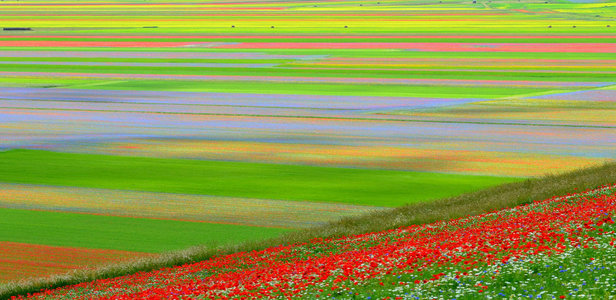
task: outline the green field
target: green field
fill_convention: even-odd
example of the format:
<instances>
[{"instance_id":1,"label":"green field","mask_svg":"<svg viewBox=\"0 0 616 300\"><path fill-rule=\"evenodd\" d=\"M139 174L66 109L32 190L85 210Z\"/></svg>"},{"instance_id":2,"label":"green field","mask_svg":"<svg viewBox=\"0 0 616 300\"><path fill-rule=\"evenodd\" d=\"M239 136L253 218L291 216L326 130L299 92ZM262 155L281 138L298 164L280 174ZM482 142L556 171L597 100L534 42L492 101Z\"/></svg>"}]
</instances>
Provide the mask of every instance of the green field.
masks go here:
<instances>
[{"instance_id":1,"label":"green field","mask_svg":"<svg viewBox=\"0 0 616 300\"><path fill-rule=\"evenodd\" d=\"M477 190L501 183L520 181L520 178L447 174L420 172L319 167L276 164L168 159L63 153L31 150L12 150L0 153L0 163L4 166L0 172L0 182L6 182L98 188L174 193L179 193L286 200L332 202L378 206L396 206L446 197Z\"/></svg>"},{"instance_id":2,"label":"green field","mask_svg":"<svg viewBox=\"0 0 616 300\"><path fill-rule=\"evenodd\" d=\"M174 250L178 250L197 245L218 246L274 237L289 230L274 228L245 226L196 222L188 222L139 218L129 218L97 215L9 209L0 208L0 225L3 229L0 233L0 240L25 243L51 245L56 246L108 249L153 253L159 253Z\"/></svg>"}]
</instances>

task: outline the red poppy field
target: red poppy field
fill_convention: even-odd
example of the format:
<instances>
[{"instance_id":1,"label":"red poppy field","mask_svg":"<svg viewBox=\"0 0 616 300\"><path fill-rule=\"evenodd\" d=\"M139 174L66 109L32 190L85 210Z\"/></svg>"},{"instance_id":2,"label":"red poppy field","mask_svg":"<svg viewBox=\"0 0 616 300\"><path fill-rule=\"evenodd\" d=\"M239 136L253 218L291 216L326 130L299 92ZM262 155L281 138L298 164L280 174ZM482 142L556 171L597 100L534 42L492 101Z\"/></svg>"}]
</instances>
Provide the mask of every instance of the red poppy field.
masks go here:
<instances>
[{"instance_id":1,"label":"red poppy field","mask_svg":"<svg viewBox=\"0 0 616 300\"><path fill-rule=\"evenodd\" d=\"M299 298L374 299L443 299L485 297L533 297L541 298L594 297L611 295L615 290L613 272L616 260L616 228L614 214L616 210L616 186L612 185L584 192L537 201L526 205L475 216L334 239L317 239L306 243L275 247L260 251L247 252L219 256L202 262L127 276L85 283L31 295L32 299L275 299Z\"/></svg>"}]
</instances>

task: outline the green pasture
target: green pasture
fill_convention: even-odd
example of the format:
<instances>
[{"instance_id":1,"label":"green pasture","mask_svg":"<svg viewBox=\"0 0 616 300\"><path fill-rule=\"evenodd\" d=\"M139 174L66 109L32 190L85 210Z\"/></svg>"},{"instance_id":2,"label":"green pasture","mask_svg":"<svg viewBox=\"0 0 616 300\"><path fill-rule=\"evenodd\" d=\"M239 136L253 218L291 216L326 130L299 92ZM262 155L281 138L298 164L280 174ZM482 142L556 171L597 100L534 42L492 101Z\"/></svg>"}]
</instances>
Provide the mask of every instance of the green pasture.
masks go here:
<instances>
[{"instance_id":1,"label":"green pasture","mask_svg":"<svg viewBox=\"0 0 616 300\"><path fill-rule=\"evenodd\" d=\"M12 87L54 87L80 89L120 90L181 91L192 92L217 92L240 93L308 95L359 96L423 97L446 98L457 98L496 99L515 96L545 94L581 90L586 89L579 87L537 88L486 87L478 86L436 86L389 84L354 84L332 83L296 83L274 82L244 81L208 81L186 80L138 80L127 78L96 78L90 79L76 78L20 77L0 77L0 85ZM525 80L521 78L510 78L506 77L498 79L507 80ZM592 77L581 81L594 81ZM493 92L487 95L486 92ZM462 77L466 79L475 79Z\"/></svg>"},{"instance_id":2,"label":"green pasture","mask_svg":"<svg viewBox=\"0 0 616 300\"><path fill-rule=\"evenodd\" d=\"M330 202L377 206L395 206L447 197L503 183L522 180L517 178L384 170L323 167L275 164L134 157L63 153L34 150L12 150L0 153L0 182L22 183L161 192L285 200Z\"/></svg>"},{"instance_id":3,"label":"green pasture","mask_svg":"<svg viewBox=\"0 0 616 300\"><path fill-rule=\"evenodd\" d=\"M363 96L421 97L448 98L471 98L494 99L510 96L544 92L550 91L550 88L520 88L498 87L466 86L441 86L437 88L433 86L404 84L362 84L275 82L245 81L210 81L148 80L130 80L114 82L95 87L99 89L124 90L150 90L236 93L282 94L301 95Z\"/></svg>"},{"instance_id":4,"label":"green pasture","mask_svg":"<svg viewBox=\"0 0 616 300\"><path fill-rule=\"evenodd\" d=\"M289 230L286 229L245 226L237 225L136 218L42 211L36 211L0 208L0 240L6 241L57 246L94 248L156 253L182 249L197 245L223 245L275 237Z\"/></svg>"},{"instance_id":5,"label":"green pasture","mask_svg":"<svg viewBox=\"0 0 616 300\"><path fill-rule=\"evenodd\" d=\"M432 78L455 79L459 78L486 79L497 77L518 78L529 78L547 81L556 81L560 79L570 79L564 81L576 81L580 79L591 78L585 80L600 81L616 81L616 74L608 74L596 73L594 69L588 68L580 68L574 73L555 73L550 70L527 72L517 69L510 69L506 67L491 67L481 70L482 66L465 68L452 66L445 69L440 66L426 66L418 70L408 69L393 70L385 69L368 70L364 69L357 69L350 66L348 70L337 67L318 66L324 69L310 69L313 65L307 64L304 69L298 67L292 68L232 68L164 67L144 67L69 65L26 65L4 64L0 63L0 72L42 72L65 73L123 74L130 79L130 74L184 75L210 75L233 76L268 76L291 77L331 77L354 78ZM491 88L483 88L488 95L493 89ZM522 90L527 88L518 88Z\"/></svg>"},{"instance_id":6,"label":"green pasture","mask_svg":"<svg viewBox=\"0 0 616 300\"><path fill-rule=\"evenodd\" d=\"M487 62L482 65L474 64L458 65L436 60L430 63L423 63L411 61L412 57L406 57L410 61L394 62L370 61L370 57L366 57L366 64L356 64L352 62L342 65L335 61L329 61L325 59L295 60L271 59L178 59L136 58L132 59L122 58L75 58L43 57L6 58L0 57L1 70L18 68L26 70L38 67L45 69L52 66L56 68L68 68L83 69L87 67L94 67L94 71L107 72L107 68L121 69L120 73L125 73L127 69L135 73L141 72L155 68L159 70L158 74L176 74L179 67L182 74L207 73L219 73L231 69L238 74L243 74L238 69L244 70L249 69L261 73L277 73L286 71L292 74L297 73L297 70L307 69L312 73L328 77L341 76L336 74L330 75L331 70L353 70L353 72L348 72L345 77L357 77L361 75L403 78L407 74L401 71L407 71L414 75L420 72L445 71L451 72L462 71L480 71L501 72L505 70L518 73L526 71L533 71L546 73L546 70L553 71L570 71L577 74L592 74L604 71L614 72L616 66L611 65L589 66L562 65L550 66L541 65L536 66L531 63L516 65L491 65ZM113 66L114 63L165 63L165 66ZM221 65L200 66L196 65L190 66L178 65L184 63L212 63ZM224 64L262 64L261 66L249 67L238 67ZM107 66L100 65L107 62ZM393 74L381 74L385 72ZM360 74L355 74L358 70Z\"/></svg>"},{"instance_id":7,"label":"green pasture","mask_svg":"<svg viewBox=\"0 0 616 300\"><path fill-rule=\"evenodd\" d=\"M38 81L29 79L21 80L0 79L0 84L6 82L5 86L24 86L28 87L49 86L58 86L78 89L127 90L169 91L235 93L310 95L357 96L421 97L448 98L454 99L463 98L497 99L504 97L539 93L552 91L548 88L518 88L496 87L466 86L441 86L437 88L433 86L392 84L360 84L326 83L269 82L255 81L200 81L178 80L130 80L129 78L85 80L75 80L59 78ZM558 88L564 92L569 90ZM8 84L12 82L22 84Z\"/></svg>"}]
</instances>

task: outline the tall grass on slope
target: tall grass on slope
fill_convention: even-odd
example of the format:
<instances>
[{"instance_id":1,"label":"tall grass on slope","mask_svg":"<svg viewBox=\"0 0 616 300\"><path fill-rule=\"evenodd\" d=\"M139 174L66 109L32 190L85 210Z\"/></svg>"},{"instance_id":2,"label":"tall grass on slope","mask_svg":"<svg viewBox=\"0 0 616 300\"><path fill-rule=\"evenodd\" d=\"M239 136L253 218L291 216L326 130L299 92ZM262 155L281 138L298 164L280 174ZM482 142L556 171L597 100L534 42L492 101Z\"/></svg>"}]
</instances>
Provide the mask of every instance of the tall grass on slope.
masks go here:
<instances>
[{"instance_id":1,"label":"tall grass on slope","mask_svg":"<svg viewBox=\"0 0 616 300\"><path fill-rule=\"evenodd\" d=\"M541 178L506 184L476 192L431 202L413 204L385 211L377 212L358 217L350 217L318 227L289 233L280 237L267 240L217 247L194 247L186 250L167 253L158 257L140 259L125 263L92 270L79 270L68 274L42 279L10 283L0 287L0 299L6 299L14 295L25 294L98 279L108 278L206 260L216 255L223 255L243 251L259 250L278 245L306 242L314 238L330 238L386 230L406 226L426 223L478 214L528 203L540 199L545 199L578 191L593 189L606 184L613 183L616 178L616 163L608 163L603 165L558 175L548 175Z\"/></svg>"}]
</instances>

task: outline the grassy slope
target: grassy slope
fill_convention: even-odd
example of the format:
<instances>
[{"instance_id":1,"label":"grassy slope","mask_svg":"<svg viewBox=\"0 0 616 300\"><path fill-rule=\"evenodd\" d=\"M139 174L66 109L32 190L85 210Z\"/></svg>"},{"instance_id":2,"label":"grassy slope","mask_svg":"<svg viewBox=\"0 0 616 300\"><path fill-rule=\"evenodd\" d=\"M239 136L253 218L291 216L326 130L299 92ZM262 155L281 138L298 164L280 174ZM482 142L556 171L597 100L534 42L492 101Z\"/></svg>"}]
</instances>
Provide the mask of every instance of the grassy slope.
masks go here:
<instances>
[{"instance_id":1,"label":"grassy slope","mask_svg":"<svg viewBox=\"0 0 616 300\"><path fill-rule=\"evenodd\" d=\"M559 175L552 175L537 179L531 179L520 182L506 184L476 192L436 201L419 203L359 217L351 217L319 227L289 233L281 237L262 241L251 242L219 248L194 248L167 254L155 259L144 259L125 264L107 267L92 271L78 271L72 274L50 278L10 284L0 287L0 300L16 295L104 278L109 278L142 271L146 271L193 262L205 260L215 255L263 249L277 245L305 242L317 237L326 238L386 230L414 224L420 224L478 214L498 209L520 205L539 199L545 199L558 195L563 195L581 190L590 189L616 182L616 163L612 163Z\"/></svg>"},{"instance_id":2,"label":"grassy slope","mask_svg":"<svg viewBox=\"0 0 616 300\"><path fill-rule=\"evenodd\" d=\"M464 193L506 182L520 181L516 178L396 171L253 163L189 160L60 153L32 150L11 150L0 154L0 182L24 183L162 192L286 200L334 202L378 206L398 206L408 203L425 201Z\"/></svg>"},{"instance_id":3,"label":"grassy slope","mask_svg":"<svg viewBox=\"0 0 616 300\"><path fill-rule=\"evenodd\" d=\"M283 229L208 223L121 217L39 211L35 211L0 208L0 229L0 240L27 243L61 246L120 250L155 253L186 248L192 246L202 244L219 245L275 237L288 230Z\"/></svg>"}]
</instances>

